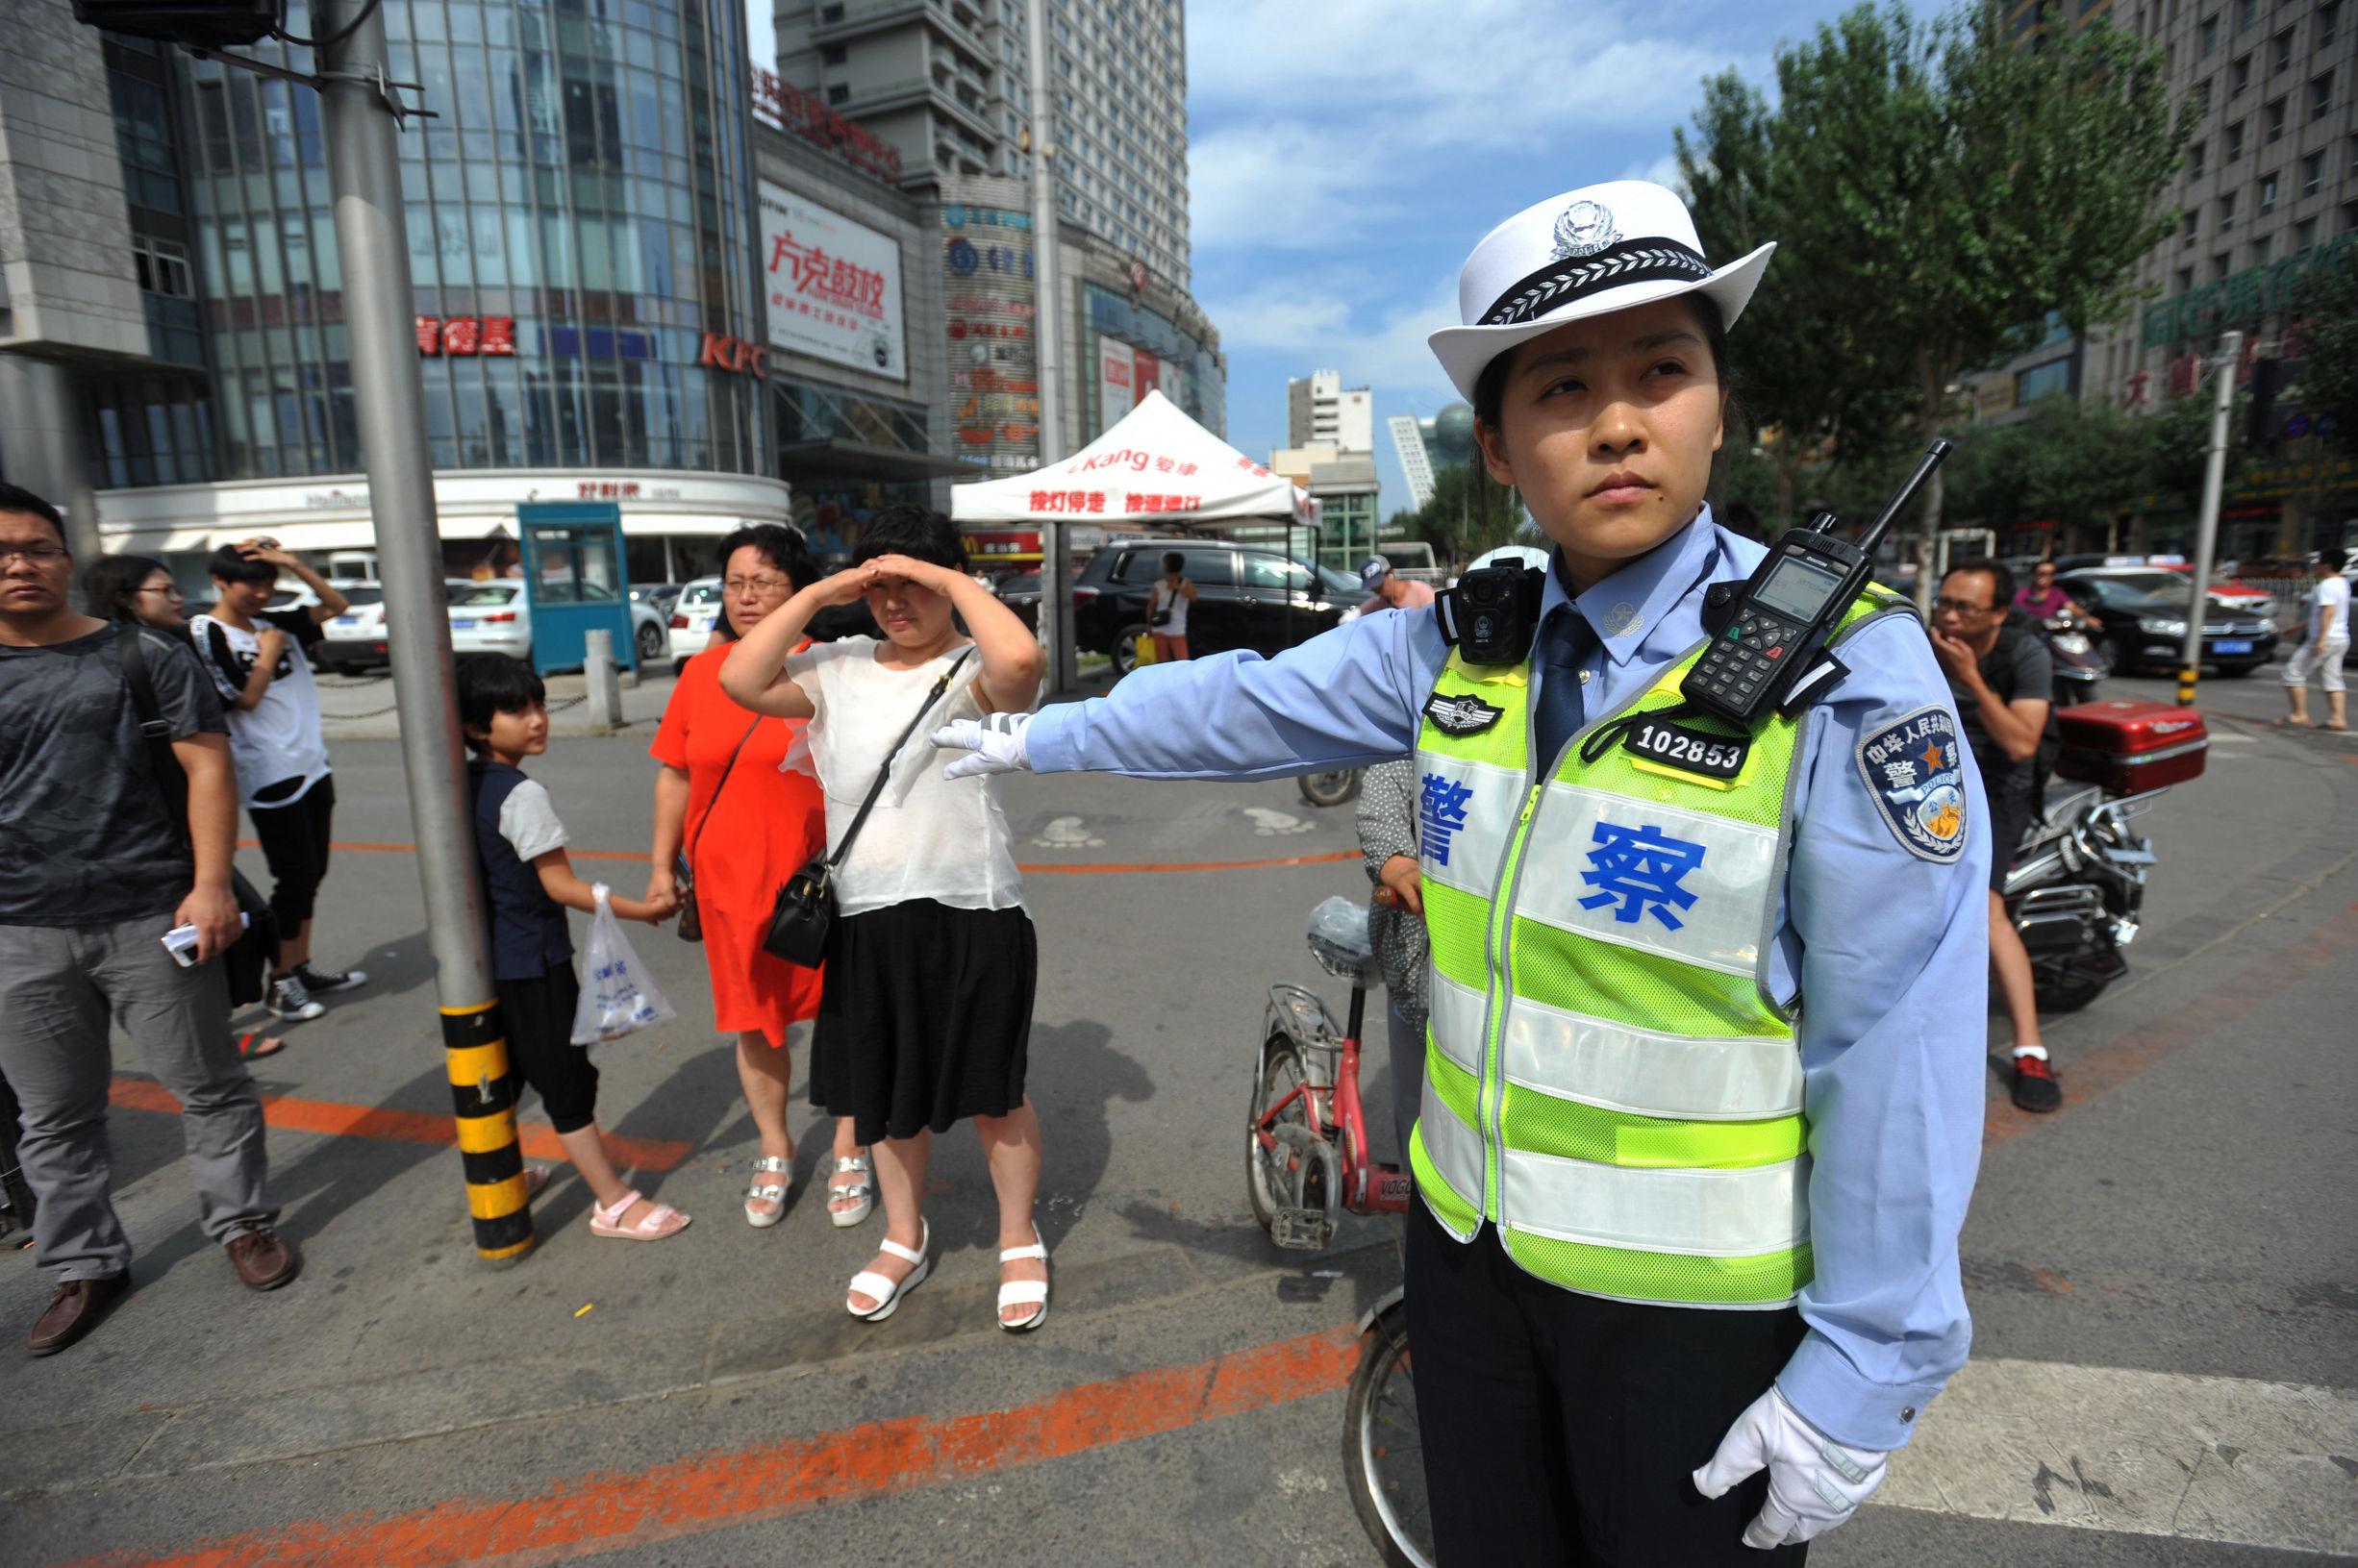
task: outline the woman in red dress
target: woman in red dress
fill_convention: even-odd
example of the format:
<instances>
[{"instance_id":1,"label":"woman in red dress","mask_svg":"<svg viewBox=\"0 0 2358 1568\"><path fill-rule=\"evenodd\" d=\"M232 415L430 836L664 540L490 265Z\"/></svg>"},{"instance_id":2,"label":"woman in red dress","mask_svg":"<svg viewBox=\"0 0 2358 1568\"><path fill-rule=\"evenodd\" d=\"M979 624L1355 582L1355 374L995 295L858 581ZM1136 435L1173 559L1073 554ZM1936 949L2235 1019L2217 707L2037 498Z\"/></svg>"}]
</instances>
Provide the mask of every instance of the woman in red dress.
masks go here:
<instances>
[{"instance_id":1,"label":"woman in red dress","mask_svg":"<svg viewBox=\"0 0 2358 1568\"><path fill-rule=\"evenodd\" d=\"M820 574L793 531L768 523L741 529L723 541L723 610L717 641L685 664L651 749L658 763L649 899L677 892L676 861L688 855L715 1002L716 1030L736 1033L738 1072L762 1148L743 1205L748 1224L766 1229L782 1219L794 1145L788 1128L791 1026L817 1015L822 972L787 963L764 952L763 941L778 888L825 846L825 809L818 784L807 772L780 770L805 723L753 715L720 691L716 675L734 641ZM827 1211L837 1227L856 1226L872 1211L874 1188L866 1151L856 1142L850 1118L840 1118L835 1129Z\"/></svg>"}]
</instances>

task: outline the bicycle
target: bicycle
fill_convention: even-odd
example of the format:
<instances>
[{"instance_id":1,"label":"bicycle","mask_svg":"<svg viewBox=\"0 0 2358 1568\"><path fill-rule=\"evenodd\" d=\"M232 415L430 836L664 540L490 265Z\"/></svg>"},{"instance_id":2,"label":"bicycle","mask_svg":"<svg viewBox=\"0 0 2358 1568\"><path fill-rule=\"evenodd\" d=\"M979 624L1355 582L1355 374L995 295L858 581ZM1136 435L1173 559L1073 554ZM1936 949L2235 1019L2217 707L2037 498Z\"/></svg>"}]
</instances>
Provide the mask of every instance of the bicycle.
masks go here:
<instances>
[{"instance_id":1,"label":"bicycle","mask_svg":"<svg viewBox=\"0 0 2358 1568\"><path fill-rule=\"evenodd\" d=\"M1365 907L1336 896L1322 902L1311 914L1308 943L1323 970L1352 983L1346 1028L1339 1032L1323 999L1304 987L1282 983L1271 987L1256 1066L1247 1154L1247 1195L1256 1218L1281 1249L1317 1251L1333 1244L1338 1209L1360 1214L1403 1214L1414 1194L1408 1172L1371 1159L1360 1089L1361 1045L1367 989L1379 982ZM1348 1490L1365 1530L1392 1568L1431 1568L1433 1554L1402 1292L1395 1287L1360 1319L1361 1356L1346 1393L1343 1455Z\"/></svg>"}]
</instances>

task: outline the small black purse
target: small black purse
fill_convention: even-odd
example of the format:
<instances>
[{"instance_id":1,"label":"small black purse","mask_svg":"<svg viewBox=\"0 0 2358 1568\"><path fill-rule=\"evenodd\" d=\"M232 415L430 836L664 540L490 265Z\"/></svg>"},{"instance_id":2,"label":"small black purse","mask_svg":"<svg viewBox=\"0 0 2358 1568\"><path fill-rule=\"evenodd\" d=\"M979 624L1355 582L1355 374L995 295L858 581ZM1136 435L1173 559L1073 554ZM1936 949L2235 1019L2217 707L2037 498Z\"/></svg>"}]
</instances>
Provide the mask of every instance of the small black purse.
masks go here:
<instances>
[{"instance_id":1,"label":"small black purse","mask_svg":"<svg viewBox=\"0 0 2358 1568\"><path fill-rule=\"evenodd\" d=\"M844 835L833 851L814 858L780 888L763 946L767 953L790 963L814 968L821 964L836 910L833 877L884 790L895 759L974 650L970 645L938 681L904 732L887 753L877 780Z\"/></svg>"}]
</instances>

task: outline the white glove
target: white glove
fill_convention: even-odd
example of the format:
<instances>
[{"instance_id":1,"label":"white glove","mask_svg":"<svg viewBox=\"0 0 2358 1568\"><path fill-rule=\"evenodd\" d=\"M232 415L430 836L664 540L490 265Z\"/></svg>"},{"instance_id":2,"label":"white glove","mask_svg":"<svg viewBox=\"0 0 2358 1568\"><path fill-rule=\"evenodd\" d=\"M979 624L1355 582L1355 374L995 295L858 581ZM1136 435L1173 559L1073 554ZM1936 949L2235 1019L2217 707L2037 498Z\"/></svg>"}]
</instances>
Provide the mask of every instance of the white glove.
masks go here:
<instances>
[{"instance_id":1,"label":"white glove","mask_svg":"<svg viewBox=\"0 0 2358 1568\"><path fill-rule=\"evenodd\" d=\"M931 737L936 747L971 752L944 766L944 780L1029 770L1025 733L1034 715L1027 713L994 712L980 720L957 719L937 730Z\"/></svg>"},{"instance_id":2,"label":"white glove","mask_svg":"<svg viewBox=\"0 0 2358 1568\"><path fill-rule=\"evenodd\" d=\"M1743 1534L1745 1545L1765 1550L1809 1540L1850 1518L1857 1506L1878 1488L1887 1474L1887 1454L1851 1448L1835 1442L1803 1419L1773 1385L1739 1416L1711 1460L1692 1477L1701 1495L1714 1499L1765 1466L1769 1474L1768 1500Z\"/></svg>"}]
</instances>

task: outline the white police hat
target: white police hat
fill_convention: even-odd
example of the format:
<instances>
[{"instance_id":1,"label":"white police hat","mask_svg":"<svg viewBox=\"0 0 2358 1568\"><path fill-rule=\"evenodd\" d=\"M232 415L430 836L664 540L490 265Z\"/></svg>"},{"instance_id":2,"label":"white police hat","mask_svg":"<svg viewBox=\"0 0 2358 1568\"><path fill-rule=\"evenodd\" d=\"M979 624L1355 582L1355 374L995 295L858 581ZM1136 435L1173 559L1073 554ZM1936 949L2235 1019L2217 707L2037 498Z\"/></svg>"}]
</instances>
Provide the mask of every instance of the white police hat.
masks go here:
<instances>
[{"instance_id":1,"label":"white police hat","mask_svg":"<svg viewBox=\"0 0 2358 1568\"><path fill-rule=\"evenodd\" d=\"M1650 182L1619 181L1581 187L1532 206L1498 225L1477 244L1460 270L1459 289L1462 325L1436 331L1427 340L1456 388L1470 401L1482 370L1498 355L1562 325L1691 292L1703 293L1718 306L1724 323L1733 326L1755 288L1775 244L1766 244L1729 265L1715 269L1702 255L1692 218L1676 193Z\"/></svg>"}]
</instances>

